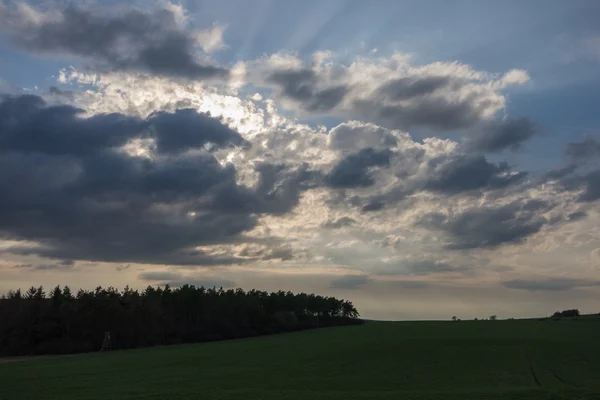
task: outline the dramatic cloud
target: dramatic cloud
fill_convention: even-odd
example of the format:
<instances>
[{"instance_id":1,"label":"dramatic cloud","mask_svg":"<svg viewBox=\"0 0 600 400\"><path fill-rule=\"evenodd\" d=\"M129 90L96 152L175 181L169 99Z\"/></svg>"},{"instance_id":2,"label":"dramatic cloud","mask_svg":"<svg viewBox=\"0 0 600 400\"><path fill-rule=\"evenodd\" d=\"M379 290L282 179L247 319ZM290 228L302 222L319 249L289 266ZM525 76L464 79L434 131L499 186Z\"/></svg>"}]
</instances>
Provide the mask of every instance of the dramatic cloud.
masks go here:
<instances>
[{"instance_id":1,"label":"dramatic cloud","mask_svg":"<svg viewBox=\"0 0 600 400\"><path fill-rule=\"evenodd\" d=\"M96 8L83 8L72 5L63 9L39 10L23 3L8 6L0 3L0 33L4 33L18 46L33 53L63 55L79 57L95 62L97 67L121 70L134 70L159 75L197 79L228 76L227 70L203 60L197 48L202 47L208 50L213 50L219 46L222 32L215 28L215 32L195 31L182 24L182 18L173 7L145 12L137 9L121 10L115 9L112 13Z\"/></svg>"},{"instance_id":2,"label":"dramatic cloud","mask_svg":"<svg viewBox=\"0 0 600 400\"><path fill-rule=\"evenodd\" d=\"M173 113L163 112L158 112L153 114L148 118L148 122L152 131L156 138L156 146L158 151L162 153L170 153L179 152L191 148L201 148L208 144L212 144L222 147L229 145L248 145L248 143L241 137L239 133L224 125L221 120L211 117L210 114L199 113L192 109L180 109Z\"/></svg>"},{"instance_id":3,"label":"dramatic cloud","mask_svg":"<svg viewBox=\"0 0 600 400\"><path fill-rule=\"evenodd\" d=\"M331 168L323 167L325 184L336 191L329 199L329 204L336 205L342 203L360 209L364 212L372 212L396 206L401 203L414 202L416 196L424 194L438 196L440 200L454 196L462 197L469 196L475 197L488 194L496 196L500 196L511 191L519 192L519 187L526 182L527 173L523 171L513 171L506 162L492 163L483 155L466 153L456 142L434 138L425 138L421 143L413 140L408 133L384 128L368 123L352 121L333 127L327 137L328 151L333 154Z\"/></svg>"},{"instance_id":4,"label":"dramatic cloud","mask_svg":"<svg viewBox=\"0 0 600 400\"><path fill-rule=\"evenodd\" d=\"M503 310L507 288L553 291L552 301L568 301L568 287L590 287L580 294L599 290L591 274L599 265L600 142L582 104L572 104L576 114L545 97L575 80L592 78L584 64L565 79L549 80L538 74L543 61L528 63L535 83L524 98L520 87L530 80L527 71L510 69L510 55L488 72L451 59L434 62L428 38L422 38L425 54L398 54L384 35L350 43L326 40L332 51L318 51L304 58L338 9L330 7L294 32L279 32L280 15L265 13L248 26L232 20L206 20L220 14L204 8L187 11L181 4L163 0L141 5L61 2L0 1L0 41L8 50L4 79L18 79L18 85L0 79L0 291L15 285L50 284L51 277L65 276L71 285L114 285L114 273L133 285L194 285L314 291L352 290L357 306L374 315L404 316L402 303L419 304L418 316L456 315L466 308ZM563 160L549 159L571 126L587 130L591 136L566 146ZM535 122L522 113L528 97L544 97ZM279 33L284 42L295 43L303 57L274 49ZM499 303L459 302L458 291L479 300L496 291ZM542 110L560 110L560 135ZM540 264L546 276L561 277L538 281ZM541 294L522 292L516 297L532 299ZM18 50L41 57L19 57Z\"/></svg>"},{"instance_id":5,"label":"dramatic cloud","mask_svg":"<svg viewBox=\"0 0 600 400\"><path fill-rule=\"evenodd\" d=\"M537 133L537 129L534 123L530 120L526 118L520 118L520 119L500 121L495 121L484 124L473 132L467 139L466 146L469 151L499 152L506 149L517 150Z\"/></svg>"},{"instance_id":6,"label":"dramatic cloud","mask_svg":"<svg viewBox=\"0 0 600 400\"><path fill-rule=\"evenodd\" d=\"M543 280L518 280L506 281L502 283L506 288L533 291L562 291L585 287L600 286L600 281L592 281L580 279L566 278L550 278Z\"/></svg>"},{"instance_id":7,"label":"dramatic cloud","mask_svg":"<svg viewBox=\"0 0 600 400\"><path fill-rule=\"evenodd\" d=\"M406 129L416 125L428 126L437 129L462 129L490 119L505 105L505 98L499 91L509 86L526 82L529 78L524 71L512 70L500 77L494 77L461 64L453 62L414 66L408 57L397 54L389 58L369 59L357 58L348 66L331 60L331 53L316 52L313 56L312 65L308 65L294 55L286 54L275 54L243 65L245 82L260 86L275 88L276 96L287 104L310 113L318 113L345 116L375 122L386 127ZM508 139L496 138L488 146L502 146ZM493 135L506 137L515 133L508 132L513 128L505 127L506 132Z\"/></svg>"},{"instance_id":8,"label":"dramatic cloud","mask_svg":"<svg viewBox=\"0 0 600 400\"><path fill-rule=\"evenodd\" d=\"M3 238L38 243L13 246L7 250L14 254L37 254L45 257L105 261L205 265L236 263L245 260L226 254L210 254L197 246L222 243L236 243L247 241L240 235L256 226L259 214L284 214L296 205L307 176L305 171L262 164L256 168L260 178L256 188L238 185L235 166L221 164L213 155L202 149L207 143L220 144L243 141L238 134L215 120L191 110L179 110L172 113L156 113L144 120L117 114L79 117L80 111L69 106L47 106L36 96L5 97L0 106L0 192L0 232ZM127 151L129 145L141 138L155 141L156 153L137 155Z\"/></svg>"},{"instance_id":9,"label":"dramatic cloud","mask_svg":"<svg viewBox=\"0 0 600 400\"><path fill-rule=\"evenodd\" d=\"M390 161L391 151L378 151L372 148L366 148L361 150L357 153L348 155L335 165L326 177L327 183L332 187L338 188L351 187L370 186L374 184L374 180L370 174L369 170L374 167L385 167L390 165Z\"/></svg>"},{"instance_id":10,"label":"dramatic cloud","mask_svg":"<svg viewBox=\"0 0 600 400\"><path fill-rule=\"evenodd\" d=\"M510 168L508 164L504 163L496 164L489 163L483 156L471 156L460 155L450 158L443 157L429 161L434 168L434 173L426 180L424 188L427 190L452 194L462 192L485 189L500 189L519 182L527 175L523 172L510 172Z\"/></svg>"},{"instance_id":11,"label":"dramatic cloud","mask_svg":"<svg viewBox=\"0 0 600 400\"><path fill-rule=\"evenodd\" d=\"M468 210L452 215L446 215L439 213L429 213L419 221L419 224L432 229L437 229L446 233L451 241L445 247L451 249L458 249L493 248L503 244L516 243L521 243L528 237L538 232L548 221L539 212L549 206L533 200L525 203L513 203L498 207L484 207Z\"/></svg>"},{"instance_id":12,"label":"dramatic cloud","mask_svg":"<svg viewBox=\"0 0 600 400\"><path fill-rule=\"evenodd\" d=\"M163 112L154 113L144 120L116 113L96 115L88 118L80 117L84 110L62 105L46 107L45 102L39 96L25 95L0 97L0 143L4 151L11 150L23 152L35 151L41 153L57 155L79 155L95 153L111 148L119 148L135 138L146 139L154 139L157 153L176 153L195 148L200 149L208 145L222 146L247 144L239 134L208 114L199 113L191 109L177 110L173 113Z\"/></svg>"},{"instance_id":13,"label":"dramatic cloud","mask_svg":"<svg viewBox=\"0 0 600 400\"><path fill-rule=\"evenodd\" d=\"M316 174L304 163L297 166L293 165L279 164L260 163L255 166L255 170L259 176L258 182L256 188L256 193L262 199L261 206L268 210L269 213L278 214L284 214L298 204L299 199L301 192L315 186L319 178L318 174Z\"/></svg>"}]
</instances>

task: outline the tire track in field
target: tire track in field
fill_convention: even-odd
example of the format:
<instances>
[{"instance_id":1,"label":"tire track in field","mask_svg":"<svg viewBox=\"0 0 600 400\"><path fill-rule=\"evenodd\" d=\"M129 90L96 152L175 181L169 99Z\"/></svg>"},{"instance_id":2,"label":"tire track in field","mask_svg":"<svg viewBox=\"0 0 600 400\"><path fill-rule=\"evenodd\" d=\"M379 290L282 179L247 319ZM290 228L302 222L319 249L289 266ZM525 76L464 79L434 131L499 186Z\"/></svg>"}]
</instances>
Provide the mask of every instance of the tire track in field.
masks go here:
<instances>
[{"instance_id":1,"label":"tire track in field","mask_svg":"<svg viewBox=\"0 0 600 400\"><path fill-rule=\"evenodd\" d=\"M580 387L582 386L578 384L565 381L557 372L551 369L549 369L549 371L554 377L557 380L561 383L567 386L576 387Z\"/></svg>"},{"instance_id":2,"label":"tire track in field","mask_svg":"<svg viewBox=\"0 0 600 400\"><path fill-rule=\"evenodd\" d=\"M549 370L550 372L554 377L557 380L561 383L565 385L570 385L562 379L554 370L550 369Z\"/></svg>"},{"instance_id":3,"label":"tire track in field","mask_svg":"<svg viewBox=\"0 0 600 400\"><path fill-rule=\"evenodd\" d=\"M525 355L528 365L529 369L534 381L535 382L537 386L541 387L541 383L538 378L533 367L533 366L529 352L529 349L527 345L525 348Z\"/></svg>"}]
</instances>

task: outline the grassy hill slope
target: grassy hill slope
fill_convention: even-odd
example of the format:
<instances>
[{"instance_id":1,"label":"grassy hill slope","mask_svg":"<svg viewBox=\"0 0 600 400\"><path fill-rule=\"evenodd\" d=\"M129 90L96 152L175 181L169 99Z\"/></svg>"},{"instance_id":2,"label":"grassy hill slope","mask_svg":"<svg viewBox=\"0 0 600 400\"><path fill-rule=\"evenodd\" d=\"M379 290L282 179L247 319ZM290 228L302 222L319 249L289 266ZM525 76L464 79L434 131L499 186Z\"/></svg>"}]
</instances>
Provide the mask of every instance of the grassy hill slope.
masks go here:
<instances>
[{"instance_id":1,"label":"grassy hill slope","mask_svg":"<svg viewBox=\"0 0 600 400\"><path fill-rule=\"evenodd\" d=\"M519 320L505 321L415 322L370 322L362 326L331 328L226 342L217 342L115 352L41 358L15 362L0 362L0 400L57 399L65 400L178 399L527 399L600 399L600 318L588 317L575 320L551 321Z\"/></svg>"}]
</instances>

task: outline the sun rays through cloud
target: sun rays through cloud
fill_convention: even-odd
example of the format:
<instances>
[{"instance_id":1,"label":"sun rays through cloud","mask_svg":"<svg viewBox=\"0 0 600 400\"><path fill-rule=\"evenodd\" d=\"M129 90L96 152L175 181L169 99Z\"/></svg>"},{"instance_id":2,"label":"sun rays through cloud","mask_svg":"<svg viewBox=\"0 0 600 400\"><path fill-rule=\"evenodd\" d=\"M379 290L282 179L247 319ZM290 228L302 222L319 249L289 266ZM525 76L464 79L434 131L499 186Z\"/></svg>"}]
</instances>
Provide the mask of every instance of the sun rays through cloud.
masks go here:
<instances>
[{"instance_id":1,"label":"sun rays through cloud","mask_svg":"<svg viewBox=\"0 0 600 400\"><path fill-rule=\"evenodd\" d=\"M136 288L162 282L214 282L246 288L279 289L350 295L367 318L414 318L393 302L412 301L414 314L447 318L435 305L452 300L465 316L524 303L521 316L549 313L559 301L576 296L581 310L592 309L599 293L600 120L594 106L600 101L600 72L595 44L600 33L582 3L557 7L544 23L532 5L474 5L468 17L466 1L450 6L439 1L440 12L433 16L417 2L386 3L386 7L343 1L286 4L264 0L249 4L232 0L225 6L161 1L150 4L0 2L0 43L6 54L0 65L0 292L33 284L114 285L118 281ZM510 20L522 22L522 29L508 29ZM549 42L565 57L553 57Z\"/></svg>"}]
</instances>

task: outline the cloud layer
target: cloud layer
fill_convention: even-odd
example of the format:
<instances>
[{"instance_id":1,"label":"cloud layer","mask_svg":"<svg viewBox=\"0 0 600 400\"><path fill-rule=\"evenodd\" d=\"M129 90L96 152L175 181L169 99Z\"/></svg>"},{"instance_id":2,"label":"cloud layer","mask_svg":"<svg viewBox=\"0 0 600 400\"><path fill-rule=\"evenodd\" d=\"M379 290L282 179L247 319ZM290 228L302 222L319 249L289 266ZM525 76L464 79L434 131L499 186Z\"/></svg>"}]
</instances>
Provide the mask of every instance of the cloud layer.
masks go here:
<instances>
[{"instance_id":1,"label":"cloud layer","mask_svg":"<svg viewBox=\"0 0 600 400\"><path fill-rule=\"evenodd\" d=\"M217 27L213 27L211 31L194 31L186 28L182 15L177 13L173 7L146 12L139 9L115 10L111 13L97 8L84 8L73 5L63 9L38 10L24 3L12 5L0 4L0 31L9 37L17 46L34 53L72 56L86 59L96 63L96 67L117 70L130 70L147 72L151 74L197 79L201 79L227 76L228 70L203 60L197 53L196 49L214 50L220 46L222 31Z\"/></svg>"},{"instance_id":2,"label":"cloud layer","mask_svg":"<svg viewBox=\"0 0 600 400\"><path fill-rule=\"evenodd\" d=\"M505 97L499 92L506 87L525 83L529 78L526 72L519 70L512 70L501 76L495 76L474 70L468 66L457 63L445 63L439 62L421 66L412 65L409 57L397 54L389 58L369 59L357 59L348 66L331 59L331 54L326 52L315 53L311 64L303 62L293 54L277 54L244 64L246 82L274 89L276 97L305 112L331 114L371 121L387 127L406 129L416 126L425 126L440 130L465 129L491 119L505 104ZM500 146L496 143L488 146ZM513 129L505 126L504 130Z\"/></svg>"},{"instance_id":3,"label":"cloud layer","mask_svg":"<svg viewBox=\"0 0 600 400\"><path fill-rule=\"evenodd\" d=\"M15 97L5 97L0 104L0 167L0 188L4 194L0 206L0 230L5 238L38 242L36 246L19 245L10 249L12 253L42 255L46 257L105 261L186 264L225 264L240 261L230 257L208 256L195 247L202 245L239 242L241 234L256 226L256 216L265 213L285 213L297 202L303 178L295 172L264 164L258 167L259 183L255 188L238 185L234 165L223 165L205 148L246 144L239 134L207 115L188 109L172 113L158 112L144 119L114 113L89 117L78 116L82 111L69 106L49 106L38 96L26 95ZM139 140L151 142L147 154L140 150Z\"/></svg>"}]
</instances>

